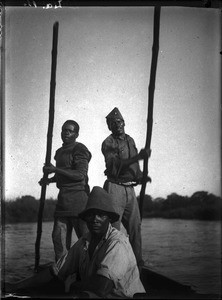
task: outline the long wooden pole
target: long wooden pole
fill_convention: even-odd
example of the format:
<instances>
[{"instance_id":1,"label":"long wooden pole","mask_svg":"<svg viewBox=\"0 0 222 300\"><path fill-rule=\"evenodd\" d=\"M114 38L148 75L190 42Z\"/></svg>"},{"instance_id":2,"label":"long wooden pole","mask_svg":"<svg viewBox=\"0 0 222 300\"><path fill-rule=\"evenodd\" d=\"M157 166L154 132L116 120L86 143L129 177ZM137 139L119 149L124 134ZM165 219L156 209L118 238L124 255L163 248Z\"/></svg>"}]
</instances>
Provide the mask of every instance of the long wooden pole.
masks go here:
<instances>
[{"instance_id":1,"label":"long wooden pole","mask_svg":"<svg viewBox=\"0 0 222 300\"><path fill-rule=\"evenodd\" d=\"M47 147L46 152L45 165L51 164L50 163L51 159L52 139L53 134L54 114L55 91L56 85L56 75L57 55L58 33L59 22L55 22L53 26L53 34L52 49L51 56L52 54L51 73L50 90L49 113L48 131L47 136ZM38 271L40 256L40 243L42 231L42 219L45 201L46 189L46 185L44 182L41 188L40 204L38 214L37 235L35 246L35 271ZM44 173L43 178L43 182L48 179L48 174Z\"/></svg>"},{"instance_id":2,"label":"long wooden pole","mask_svg":"<svg viewBox=\"0 0 222 300\"><path fill-rule=\"evenodd\" d=\"M159 37L160 19L160 15L161 7L159 6L155 6L154 11L153 41L152 54L151 68L150 75L149 89L148 102L148 110L147 127L147 131L145 147L146 149L150 149L152 133L153 119L153 107L154 93L155 87L156 73L158 56L159 48ZM144 198L145 194L146 184L145 178L147 178L148 172L148 158L144 159L143 168L143 178L144 178L141 189L140 194L139 206L141 219L142 219L143 215L143 206Z\"/></svg>"}]
</instances>

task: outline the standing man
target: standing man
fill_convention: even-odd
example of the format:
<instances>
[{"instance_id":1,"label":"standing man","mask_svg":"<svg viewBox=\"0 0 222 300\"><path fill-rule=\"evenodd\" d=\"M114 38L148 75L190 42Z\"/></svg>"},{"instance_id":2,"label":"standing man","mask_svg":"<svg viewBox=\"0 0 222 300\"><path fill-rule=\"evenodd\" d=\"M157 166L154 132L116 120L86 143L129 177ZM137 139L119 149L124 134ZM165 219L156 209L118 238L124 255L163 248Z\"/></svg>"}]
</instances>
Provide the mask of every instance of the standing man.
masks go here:
<instances>
[{"instance_id":1,"label":"standing man","mask_svg":"<svg viewBox=\"0 0 222 300\"><path fill-rule=\"evenodd\" d=\"M88 198L89 191L88 180L88 165L91 158L91 154L85 145L76 141L79 134L79 127L78 123L72 120L68 120L62 125L61 137L63 142L62 147L57 150L54 158L56 162L56 166L51 164L43 167L43 172L49 174L54 173L53 177L47 179L46 184L56 182L57 187L59 190L58 199L54 216L54 226L52 234L56 262L70 249L73 227L78 238L88 231L86 223L77 216L85 208ZM39 183L43 184L42 178Z\"/></svg>"},{"instance_id":2,"label":"standing man","mask_svg":"<svg viewBox=\"0 0 222 300\"><path fill-rule=\"evenodd\" d=\"M121 220L127 232L140 270L144 263L142 257L141 225L141 219L137 200L134 189L134 186L142 183L142 173L138 161L150 156L151 151L149 150L143 149L138 153L135 143L132 137L125 133L124 129L125 123L121 113L116 106L106 117L108 128L113 133L105 139L102 144L102 152L105 159L106 169L104 173L108 177L104 184L104 189L109 193L114 194L115 203L114 204L120 217L119 221L113 224L113 226L120 230L120 226ZM144 180L150 181L149 176Z\"/></svg>"}]
</instances>

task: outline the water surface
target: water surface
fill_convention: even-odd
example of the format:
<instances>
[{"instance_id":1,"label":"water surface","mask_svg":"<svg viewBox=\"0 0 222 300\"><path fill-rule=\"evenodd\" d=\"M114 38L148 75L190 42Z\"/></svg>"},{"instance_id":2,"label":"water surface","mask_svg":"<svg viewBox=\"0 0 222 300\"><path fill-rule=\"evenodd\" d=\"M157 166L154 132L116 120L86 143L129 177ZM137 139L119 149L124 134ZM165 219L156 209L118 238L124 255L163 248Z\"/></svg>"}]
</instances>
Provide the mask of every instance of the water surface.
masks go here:
<instances>
[{"instance_id":1,"label":"water surface","mask_svg":"<svg viewBox=\"0 0 222 300\"><path fill-rule=\"evenodd\" d=\"M143 254L144 260L148 266L157 271L182 283L192 286L198 293L221 294L221 223L217 221L177 220L172 220L155 218L153 219L143 219L142 224ZM37 224L33 223L20 223L5 226L4 234L5 247L3 264L5 280L11 282L25 278L33 274L35 262L35 247ZM54 254L51 236L53 226L52 222L43 222L40 253L40 265L54 260ZM73 233L73 244L77 239Z\"/></svg>"}]
</instances>

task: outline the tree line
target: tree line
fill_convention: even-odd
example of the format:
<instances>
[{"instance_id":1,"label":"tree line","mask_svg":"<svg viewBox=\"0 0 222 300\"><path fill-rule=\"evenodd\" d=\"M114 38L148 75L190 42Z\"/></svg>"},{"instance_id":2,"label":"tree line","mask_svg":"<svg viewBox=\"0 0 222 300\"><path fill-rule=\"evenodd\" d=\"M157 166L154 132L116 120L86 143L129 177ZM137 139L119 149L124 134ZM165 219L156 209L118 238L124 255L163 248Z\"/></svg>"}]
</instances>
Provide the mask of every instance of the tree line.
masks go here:
<instances>
[{"instance_id":1,"label":"tree line","mask_svg":"<svg viewBox=\"0 0 222 300\"><path fill-rule=\"evenodd\" d=\"M187 219L210 220L221 220L222 206L222 201L221 197L216 196L213 194L203 191L199 191L194 193L191 197L185 196L181 196L175 193L168 195L166 199L162 198L156 198L154 201L151 196L145 194L144 204L143 217L148 218L155 217L168 218Z\"/></svg>"},{"instance_id":2,"label":"tree line","mask_svg":"<svg viewBox=\"0 0 222 300\"><path fill-rule=\"evenodd\" d=\"M222 198L204 191L200 191L194 193L191 197L183 196L173 193L167 196L167 198L157 198L153 199L150 195L145 195L143 205L143 218L155 218L153 217L167 218L209 220L221 220L222 204ZM2 215L2 220L4 224L23 222L37 222L39 206L39 200L36 200L33 196L25 195L14 200L6 201L2 201L1 213ZM57 201L51 198L45 200L43 216L43 221L53 221L54 213ZM137 198L139 202L139 196Z\"/></svg>"}]
</instances>

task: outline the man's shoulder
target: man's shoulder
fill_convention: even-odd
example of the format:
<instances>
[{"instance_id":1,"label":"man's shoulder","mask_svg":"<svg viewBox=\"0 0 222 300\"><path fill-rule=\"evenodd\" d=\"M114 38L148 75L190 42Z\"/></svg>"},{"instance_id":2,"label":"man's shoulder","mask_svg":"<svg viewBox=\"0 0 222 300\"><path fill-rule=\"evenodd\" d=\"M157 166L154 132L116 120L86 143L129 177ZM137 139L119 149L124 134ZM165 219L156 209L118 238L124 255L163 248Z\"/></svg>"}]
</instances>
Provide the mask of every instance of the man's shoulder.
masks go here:
<instances>
[{"instance_id":1,"label":"man's shoulder","mask_svg":"<svg viewBox=\"0 0 222 300\"><path fill-rule=\"evenodd\" d=\"M119 230L118 230L112 226L110 232L109 239L113 241L124 242L124 243L128 241L128 239L126 235L122 232Z\"/></svg>"},{"instance_id":2,"label":"man's shoulder","mask_svg":"<svg viewBox=\"0 0 222 300\"><path fill-rule=\"evenodd\" d=\"M88 156L90 160L92 156L92 155L88 148L82 143L80 142L76 142L76 144L73 148L73 152L74 154L77 153L81 153L83 155L87 155L87 158Z\"/></svg>"},{"instance_id":3,"label":"man's shoulder","mask_svg":"<svg viewBox=\"0 0 222 300\"><path fill-rule=\"evenodd\" d=\"M63 146L60 146L62 147L57 148L56 152L61 151L59 150L63 149Z\"/></svg>"},{"instance_id":4,"label":"man's shoulder","mask_svg":"<svg viewBox=\"0 0 222 300\"><path fill-rule=\"evenodd\" d=\"M111 133L109 136L104 139L103 143L108 142L114 142L112 141L117 140L117 138L115 138ZM125 136L127 140L134 140L130 135L125 133Z\"/></svg>"},{"instance_id":5,"label":"man's shoulder","mask_svg":"<svg viewBox=\"0 0 222 300\"><path fill-rule=\"evenodd\" d=\"M92 156L90 151L89 150L83 143L79 142L77 142L70 144L65 146L65 147L63 146L59 148L56 150L56 154L57 154L64 151L68 151L69 153L78 154L76 153L87 154L91 159L91 155Z\"/></svg>"},{"instance_id":6,"label":"man's shoulder","mask_svg":"<svg viewBox=\"0 0 222 300\"><path fill-rule=\"evenodd\" d=\"M108 150L105 149L109 149L115 147L115 143L116 145L114 137L111 135L109 135L102 143L101 147L102 151L103 152Z\"/></svg>"},{"instance_id":7,"label":"man's shoulder","mask_svg":"<svg viewBox=\"0 0 222 300\"><path fill-rule=\"evenodd\" d=\"M111 133L109 136L105 138L102 144L107 143L109 143L113 141L114 139L114 138Z\"/></svg>"},{"instance_id":8,"label":"man's shoulder","mask_svg":"<svg viewBox=\"0 0 222 300\"><path fill-rule=\"evenodd\" d=\"M134 141L134 140L129 134L125 134L127 140L130 141Z\"/></svg>"},{"instance_id":9,"label":"man's shoulder","mask_svg":"<svg viewBox=\"0 0 222 300\"><path fill-rule=\"evenodd\" d=\"M89 151L87 147L87 146L80 142L76 142L75 146L74 147L75 149L79 149L88 150Z\"/></svg>"},{"instance_id":10,"label":"man's shoulder","mask_svg":"<svg viewBox=\"0 0 222 300\"><path fill-rule=\"evenodd\" d=\"M63 146L59 147L55 152L55 155L62 151L63 151L64 147Z\"/></svg>"}]
</instances>

